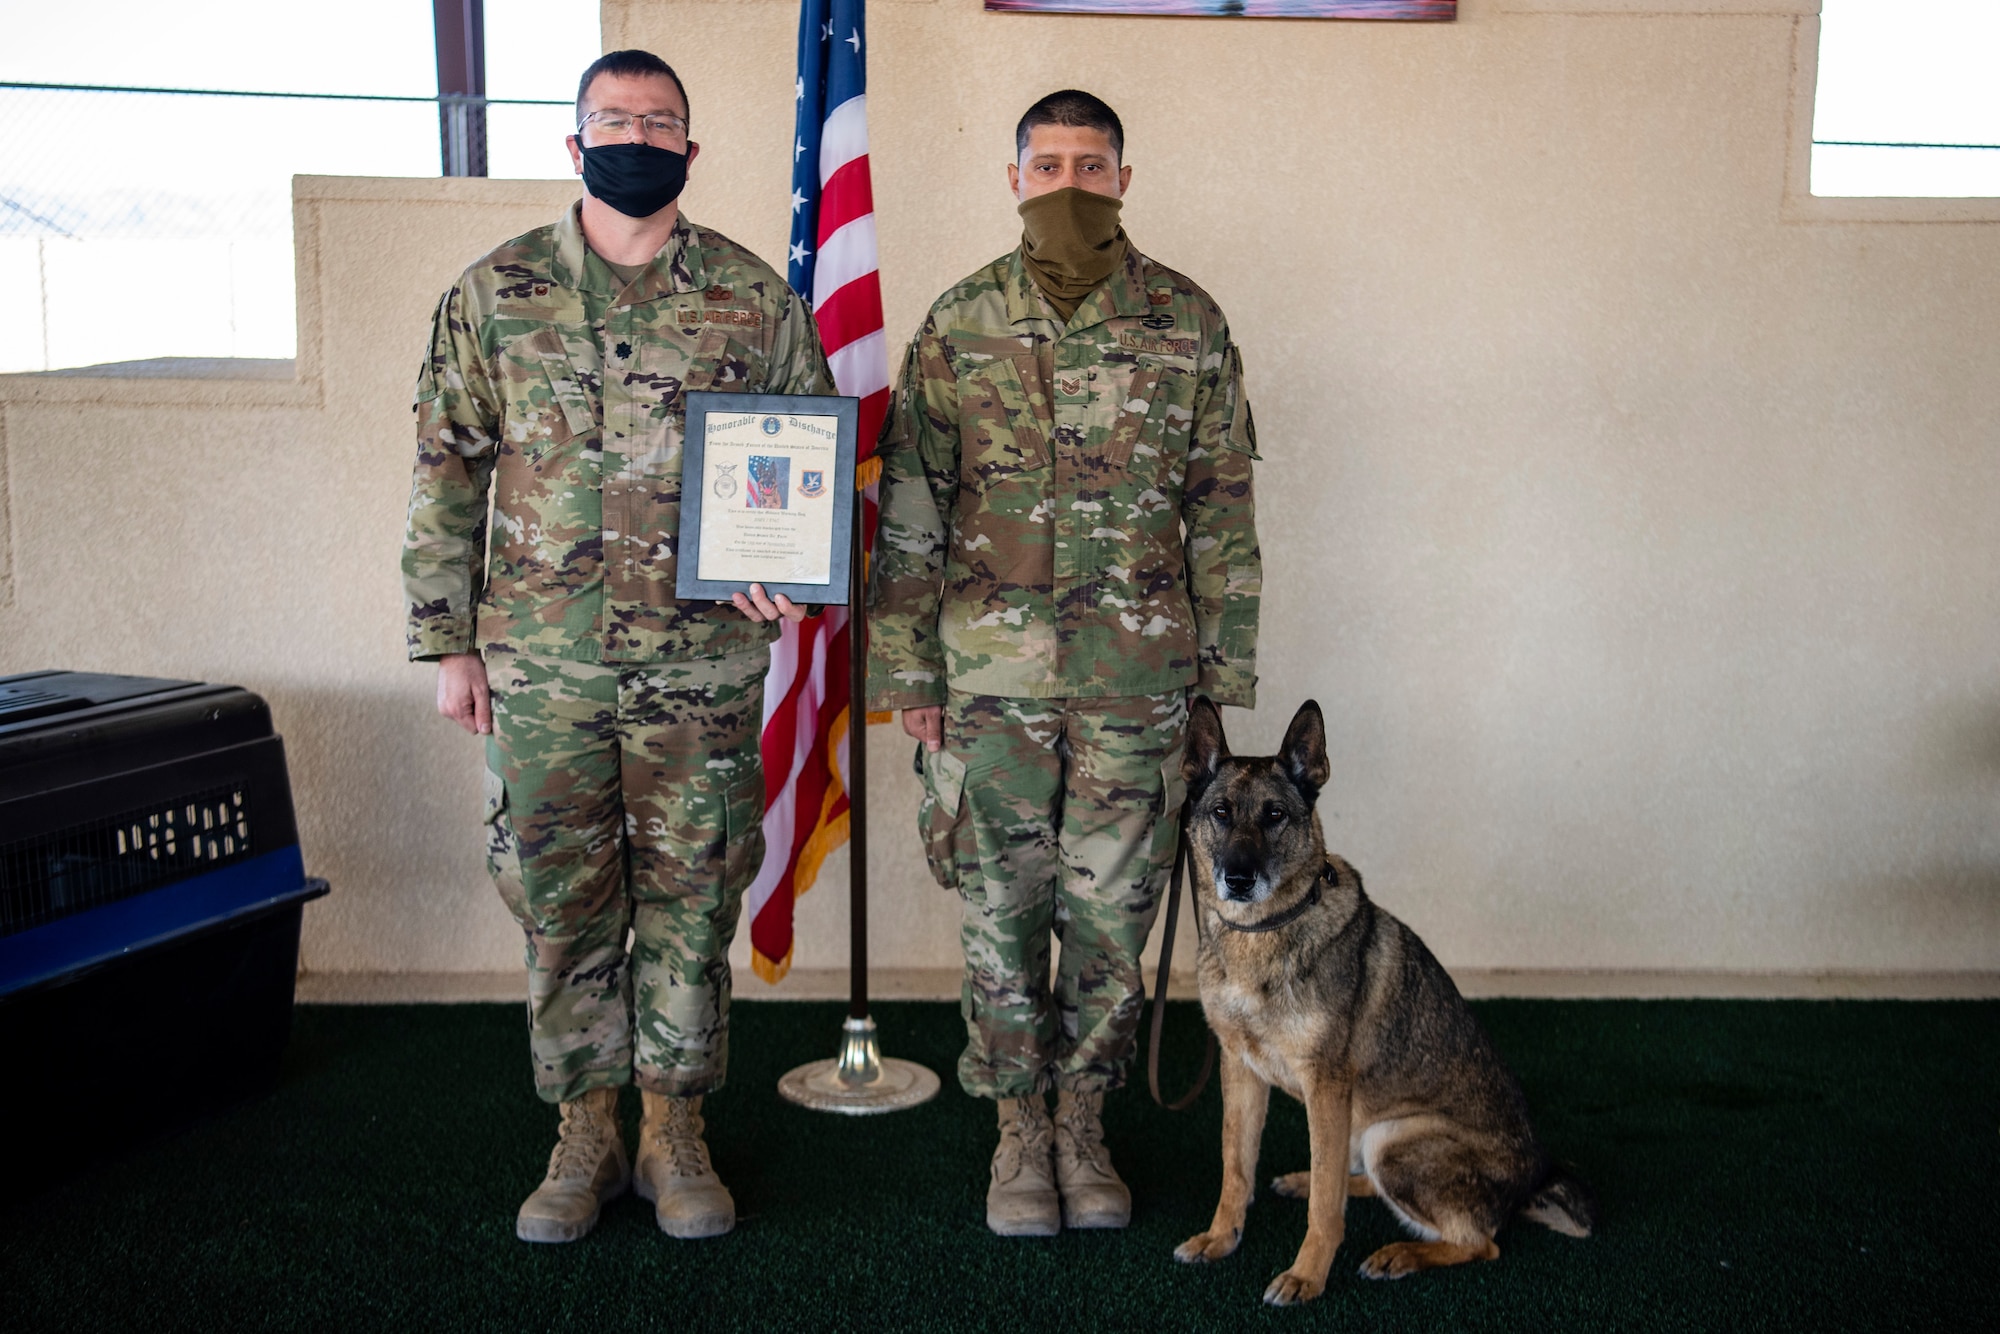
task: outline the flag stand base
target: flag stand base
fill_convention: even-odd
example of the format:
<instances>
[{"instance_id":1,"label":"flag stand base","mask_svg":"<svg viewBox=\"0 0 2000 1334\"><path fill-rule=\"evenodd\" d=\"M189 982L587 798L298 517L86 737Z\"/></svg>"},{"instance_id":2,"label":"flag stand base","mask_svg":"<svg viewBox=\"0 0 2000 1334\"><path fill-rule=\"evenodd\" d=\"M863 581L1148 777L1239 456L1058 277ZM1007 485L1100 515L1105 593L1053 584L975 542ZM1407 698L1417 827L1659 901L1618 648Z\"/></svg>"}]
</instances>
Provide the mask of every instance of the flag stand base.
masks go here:
<instances>
[{"instance_id":1,"label":"flag stand base","mask_svg":"<svg viewBox=\"0 0 2000 1334\"><path fill-rule=\"evenodd\" d=\"M778 1092L788 1101L815 1110L861 1115L900 1110L927 1102L940 1090L939 1076L924 1066L905 1060L881 1057L874 1021L868 1018L848 1018L844 1023L839 1057L798 1066L779 1079Z\"/></svg>"},{"instance_id":2,"label":"flag stand base","mask_svg":"<svg viewBox=\"0 0 2000 1334\"><path fill-rule=\"evenodd\" d=\"M882 1058L875 1023L868 1016L867 892L868 876L866 800L867 785L866 700L866 496L857 486L851 528L849 610L849 675L847 772L842 777L849 795L850 945L850 1010L843 1024L839 1056L794 1068L779 1079L778 1092L788 1101L813 1110L862 1115L900 1110L927 1102L939 1092L940 1079L933 1071L911 1061Z\"/></svg>"}]
</instances>

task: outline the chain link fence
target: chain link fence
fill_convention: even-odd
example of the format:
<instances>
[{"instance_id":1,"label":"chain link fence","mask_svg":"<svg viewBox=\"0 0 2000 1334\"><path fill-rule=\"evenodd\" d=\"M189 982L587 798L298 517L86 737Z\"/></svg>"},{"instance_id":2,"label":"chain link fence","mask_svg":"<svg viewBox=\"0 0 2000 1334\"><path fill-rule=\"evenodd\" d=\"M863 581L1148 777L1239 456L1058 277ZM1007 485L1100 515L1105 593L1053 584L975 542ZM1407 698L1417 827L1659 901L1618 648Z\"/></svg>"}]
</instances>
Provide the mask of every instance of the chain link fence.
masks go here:
<instances>
[{"instance_id":1,"label":"chain link fence","mask_svg":"<svg viewBox=\"0 0 2000 1334\"><path fill-rule=\"evenodd\" d=\"M290 195L292 175L434 176L440 174L440 101L461 99L313 94L268 94L0 83L0 313L0 372L44 370L159 357L290 358L296 348ZM572 106L568 102L475 99L487 122L489 175L558 178L571 173L561 138L571 130Z\"/></svg>"}]
</instances>

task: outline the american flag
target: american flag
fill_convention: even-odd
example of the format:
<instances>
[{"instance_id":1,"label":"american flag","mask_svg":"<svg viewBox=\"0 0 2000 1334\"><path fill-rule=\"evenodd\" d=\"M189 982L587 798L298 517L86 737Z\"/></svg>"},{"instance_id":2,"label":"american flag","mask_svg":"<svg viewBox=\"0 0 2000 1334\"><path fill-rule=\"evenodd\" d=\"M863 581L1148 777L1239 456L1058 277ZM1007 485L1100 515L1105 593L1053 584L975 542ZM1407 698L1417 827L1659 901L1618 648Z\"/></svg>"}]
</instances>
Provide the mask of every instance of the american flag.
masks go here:
<instances>
[{"instance_id":1,"label":"american flag","mask_svg":"<svg viewBox=\"0 0 2000 1334\"><path fill-rule=\"evenodd\" d=\"M864 534L873 534L874 443L888 405L890 381L879 283L865 116L865 28L863 0L802 0L799 34L789 282L810 301L840 393L860 399L858 481L868 487ZM762 755L766 778L766 859L748 894L754 968L767 982L776 982L789 970L793 948L793 907L796 896L812 886L824 859L848 834L849 658L850 609L829 608L822 616L784 627L766 681Z\"/></svg>"}]
</instances>

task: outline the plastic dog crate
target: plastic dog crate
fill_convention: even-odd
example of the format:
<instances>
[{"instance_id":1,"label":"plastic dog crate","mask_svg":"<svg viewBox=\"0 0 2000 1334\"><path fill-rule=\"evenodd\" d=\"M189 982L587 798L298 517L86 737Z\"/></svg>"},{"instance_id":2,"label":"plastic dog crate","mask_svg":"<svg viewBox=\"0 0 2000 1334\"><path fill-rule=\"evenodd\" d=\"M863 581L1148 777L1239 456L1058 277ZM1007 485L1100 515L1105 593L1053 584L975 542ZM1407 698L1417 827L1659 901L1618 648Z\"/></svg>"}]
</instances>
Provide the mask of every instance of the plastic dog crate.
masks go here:
<instances>
[{"instance_id":1,"label":"plastic dog crate","mask_svg":"<svg viewBox=\"0 0 2000 1334\"><path fill-rule=\"evenodd\" d=\"M263 699L238 687L63 671L0 677L0 1027L10 1048L9 1083L80 1109L66 1094L112 1094L128 1120L137 1105L157 1128L273 1085L290 1024L302 907L328 886L304 875L283 748Z\"/></svg>"}]
</instances>

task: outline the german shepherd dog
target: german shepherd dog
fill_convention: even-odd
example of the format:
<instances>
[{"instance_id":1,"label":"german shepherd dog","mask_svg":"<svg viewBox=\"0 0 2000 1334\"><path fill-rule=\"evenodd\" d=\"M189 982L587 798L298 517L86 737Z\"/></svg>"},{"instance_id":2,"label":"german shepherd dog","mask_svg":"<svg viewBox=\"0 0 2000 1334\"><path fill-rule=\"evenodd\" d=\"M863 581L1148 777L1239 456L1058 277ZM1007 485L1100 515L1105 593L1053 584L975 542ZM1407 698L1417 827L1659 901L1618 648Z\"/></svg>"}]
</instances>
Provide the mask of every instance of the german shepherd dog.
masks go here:
<instances>
[{"instance_id":1,"label":"german shepherd dog","mask_svg":"<svg viewBox=\"0 0 2000 1334\"><path fill-rule=\"evenodd\" d=\"M1185 756L1201 1002L1221 1047L1223 1185L1212 1224L1174 1252L1183 1263L1219 1260L1237 1249L1250 1200L1271 1087L1275 1085L1306 1104L1311 1169L1277 1177L1275 1192L1308 1200L1307 1236L1292 1265L1268 1285L1265 1301L1283 1306L1319 1296L1342 1237L1347 1196L1377 1196L1419 1240L1384 1245L1359 1266L1363 1277L1393 1279L1427 1268L1498 1258L1495 1234L1516 1213L1574 1237L1590 1235L1595 1207L1585 1185L1547 1158L1530 1129L1524 1096L1442 967L1410 928L1369 900L1353 867L1327 852L1314 800L1331 775L1322 716L1312 700L1298 709L1277 757L1232 758L1215 705L1201 697L1191 707Z\"/></svg>"}]
</instances>

